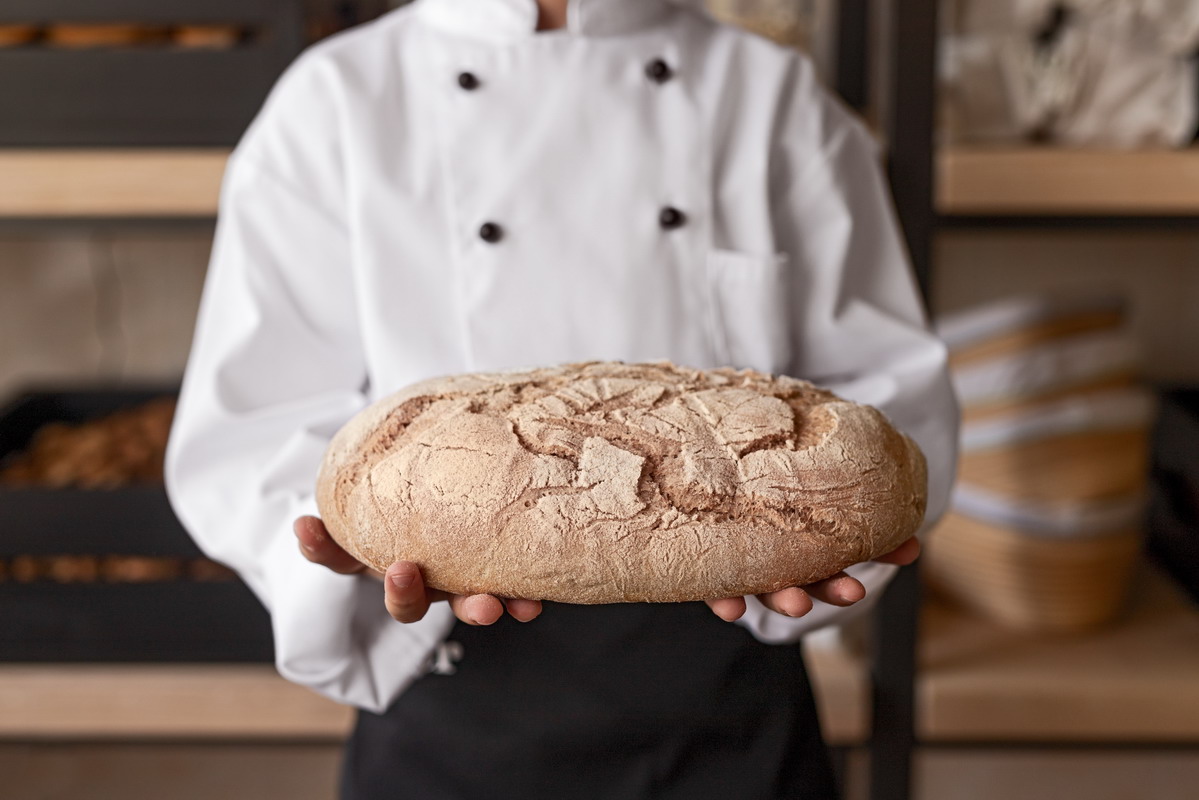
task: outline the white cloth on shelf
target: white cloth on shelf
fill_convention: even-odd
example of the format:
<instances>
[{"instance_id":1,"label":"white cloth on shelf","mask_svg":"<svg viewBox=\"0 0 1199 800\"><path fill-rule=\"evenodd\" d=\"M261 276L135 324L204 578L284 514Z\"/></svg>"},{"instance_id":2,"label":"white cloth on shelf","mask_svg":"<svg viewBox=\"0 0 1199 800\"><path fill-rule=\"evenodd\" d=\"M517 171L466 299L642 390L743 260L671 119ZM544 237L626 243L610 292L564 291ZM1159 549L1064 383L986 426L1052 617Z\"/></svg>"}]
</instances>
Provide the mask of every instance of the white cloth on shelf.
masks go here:
<instances>
[{"instance_id":1,"label":"white cloth on shelf","mask_svg":"<svg viewBox=\"0 0 1199 800\"><path fill-rule=\"evenodd\" d=\"M1020 18L1017 5L971 1L949 22L941 50L942 126L946 142L1000 143L1036 138L1060 145L1128 148L1185 146L1193 140L1199 118L1195 69L1192 57L1199 42L1199 0L1070 0L1062 27L1048 41L1036 41L1038 15L1044 8ZM963 25L962 14L977 22Z\"/></svg>"},{"instance_id":2,"label":"white cloth on shelf","mask_svg":"<svg viewBox=\"0 0 1199 800\"><path fill-rule=\"evenodd\" d=\"M1148 47L1173 56L1191 57L1199 45L1199 0L1062 0L1062 4L1088 29L1104 35L1109 39L1120 39L1142 42Z\"/></svg>"},{"instance_id":3,"label":"white cloth on shelf","mask_svg":"<svg viewBox=\"0 0 1199 800\"><path fill-rule=\"evenodd\" d=\"M941 27L955 36L991 35L1000 34L1018 34L1027 37L1034 35L1050 22L1057 0L1005 0L1001 3L994 0L944 0L941 5L941 11L944 16Z\"/></svg>"}]
</instances>

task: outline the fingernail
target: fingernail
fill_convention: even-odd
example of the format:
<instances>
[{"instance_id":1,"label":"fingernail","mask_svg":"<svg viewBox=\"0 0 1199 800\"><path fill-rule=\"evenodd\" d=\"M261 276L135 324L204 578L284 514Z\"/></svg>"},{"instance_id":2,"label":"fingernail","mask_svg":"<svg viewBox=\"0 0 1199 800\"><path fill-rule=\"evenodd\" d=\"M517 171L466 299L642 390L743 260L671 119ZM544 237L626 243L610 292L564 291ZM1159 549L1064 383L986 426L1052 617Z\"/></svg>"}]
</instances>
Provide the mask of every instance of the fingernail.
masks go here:
<instances>
[{"instance_id":1,"label":"fingernail","mask_svg":"<svg viewBox=\"0 0 1199 800\"><path fill-rule=\"evenodd\" d=\"M404 590L410 587L414 583L415 575L410 571L404 571L392 575L391 580L394 586L400 590Z\"/></svg>"}]
</instances>

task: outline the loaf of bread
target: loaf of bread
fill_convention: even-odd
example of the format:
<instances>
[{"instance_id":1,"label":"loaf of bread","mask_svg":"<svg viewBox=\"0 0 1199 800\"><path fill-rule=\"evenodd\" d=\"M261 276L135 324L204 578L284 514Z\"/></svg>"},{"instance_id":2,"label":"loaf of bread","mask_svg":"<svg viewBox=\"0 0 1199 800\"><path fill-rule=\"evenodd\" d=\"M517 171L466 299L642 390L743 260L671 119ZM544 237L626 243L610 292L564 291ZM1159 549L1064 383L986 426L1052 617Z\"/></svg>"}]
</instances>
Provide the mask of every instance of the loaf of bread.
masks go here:
<instances>
[{"instance_id":1,"label":"loaf of bread","mask_svg":"<svg viewBox=\"0 0 1199 800\"><path fill-rule=\"evenodd\" d=\"M45 40L51 46L66 48L116 48L149 44L160 42L164 37L164 28L134 23L94 24L55 24L46 29Z\"/></svg>"},{"instance_id":2,"label":"loaf of bread","mask_svg":"<svg viewBox=\"0 0 1199 800\"><path fill-rule=\"evenodd\" d=\"M103 417L76 424L50 422L36 431L27 449L0 460L0 485L27 487L103 489L114 489L133 484L162 482L164 458L175 407L174 397L162 397L131 408L126 408Z\"/></svg>"},{"instance_id":3,"label":"loaf of bread","mask_svg":"<svg viewBox=\"0 0 1199 800\"><path fill-rule=\"evenodd\" d=\"M423 381L374 404L352 419L332 440L318 478L317 499L324 522L336 541L359 560L381 572L398 559L419 563L428 586L463 594L481 593L573 603L672 602L755 594L812 582L891 550L915 533L926 506L926 467L918 447L875 409L848 402L805 381L748 371L684 369L667 363L634 364L596 362L514 372L463 375Z\"/></svg>"}]
</instances>

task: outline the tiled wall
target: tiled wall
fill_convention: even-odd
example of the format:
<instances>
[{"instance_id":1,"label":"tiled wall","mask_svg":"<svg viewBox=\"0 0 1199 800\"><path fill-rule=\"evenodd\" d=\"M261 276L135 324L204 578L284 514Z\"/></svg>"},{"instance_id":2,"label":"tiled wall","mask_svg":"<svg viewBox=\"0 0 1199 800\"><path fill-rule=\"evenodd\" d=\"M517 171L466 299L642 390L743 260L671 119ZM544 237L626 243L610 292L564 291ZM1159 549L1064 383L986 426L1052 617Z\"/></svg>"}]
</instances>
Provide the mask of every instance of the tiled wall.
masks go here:
<instances>
[{"instance_id":1,"label":"tiled wall","mask_svg":"<svg viewBox=\"0 0 1199 800\"><path fill-rule=\"evenodd\" d=\"M36 386L123 381L174 382L180 377L188 350L211 241L210 226L187 229L49 229L0 235L0 396L7 397L21 389Z\"/></svg>"}]
</instances>

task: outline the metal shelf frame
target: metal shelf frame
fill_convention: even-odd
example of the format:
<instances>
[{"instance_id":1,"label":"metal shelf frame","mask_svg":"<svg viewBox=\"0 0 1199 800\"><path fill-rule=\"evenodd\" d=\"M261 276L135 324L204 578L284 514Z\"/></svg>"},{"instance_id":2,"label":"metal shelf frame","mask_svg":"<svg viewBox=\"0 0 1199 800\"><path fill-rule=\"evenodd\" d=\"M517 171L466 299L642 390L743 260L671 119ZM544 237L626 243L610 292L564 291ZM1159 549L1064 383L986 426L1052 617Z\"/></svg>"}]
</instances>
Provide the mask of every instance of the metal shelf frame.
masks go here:
<instances>
[{"instance_id":1,"label":"metal shelf frame","mask_svg":"<svg viewBox=\"0 0 1199 800\"><path fill-rule=\"evenodd\" d=\"M938 220L934 210L934 126L936 50L938 27L938 0L891 0L883 16L869 0L841 0L838 4L836 90L849 105L862 112L874 96L883 103L883 132L888 144L887 174L918 286L927 306L932 276L932 243ZM873 706L870 743L870 800L905 800L911 796L911 758L917 743L914 720L916 657L921 590L918 563L901 568L876 607L872 620L870 666ZM872 93L869 77L885 75L885 85ZM877 41L871 34L874 21L884 24ZM870 55L880 51L885 64L871 64Z\"/></svg>"}]
</instances>

